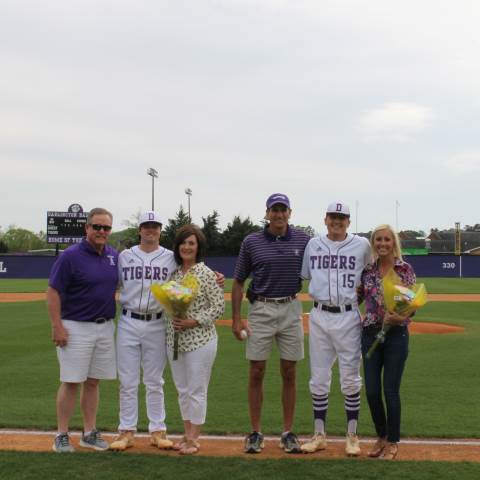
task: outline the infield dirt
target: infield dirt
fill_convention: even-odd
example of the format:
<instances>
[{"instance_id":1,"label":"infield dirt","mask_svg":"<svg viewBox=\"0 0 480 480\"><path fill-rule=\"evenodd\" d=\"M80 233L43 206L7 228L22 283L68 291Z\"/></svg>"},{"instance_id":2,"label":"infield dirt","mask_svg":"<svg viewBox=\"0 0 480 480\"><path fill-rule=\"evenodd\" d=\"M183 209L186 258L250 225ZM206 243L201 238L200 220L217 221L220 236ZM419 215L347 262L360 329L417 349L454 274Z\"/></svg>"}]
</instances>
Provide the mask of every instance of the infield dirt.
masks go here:
<instances>
[{"instance_id":1,"label":"infield dirt","mask_svg":"<svg viewBox=\"0 0 480 480\"><path fill-rule=\"evenodd\" d=\"M283 458L310 460L345 458L345 445L342 438L332 438L326 450L307 455L303 454L294 455L283 452L278 445L278 439L272 437L265 441L265 448L262 453L257 455L245 454L243 450L243 437L201 437L201 449L197 455L206 456L232 456L252 459ZM473 439L450 440L438 439L404 439L400 446L397 460L432 461L465 461L480 462L480 441ZM7 431L0 431L0 450L50 452L54 437L54 432L35 432ZM133 453L139 454L151 454L165 456L177 456L179 452L159 450L149 445L149 437L145 434L138 434L135 439L135 446L123 452L108 453L118 455ZM374 440L369 438L362 440L362 453L357 459L367 461L380 461L368 458L367 453ZM78 448L79 434L75 432L72 436L72 443L79 451L87 449ZM110 442L114 439L114 434L104 434L105 439ZM97 451L91 454L102 454ZM172 436L176 440L179 436Z\"/></svg>"},{"instance_id":2,"label":"infield dirt","mask_svg":"<svg viewBox=\"0 0 480 480\"><path fill-rule=\"evenodd\" d=\"M480 302L480 294L428 294L428 301L449 302ZM46 296L44 292L36 292L34 293L0 293L0 302L24 302L45 300ZM302 301L306 301L311 300L308 294L302 293L297 296ZM225 293L224 296L227 301L231 300L231 293Z\"/></svg>"}]
</instances>

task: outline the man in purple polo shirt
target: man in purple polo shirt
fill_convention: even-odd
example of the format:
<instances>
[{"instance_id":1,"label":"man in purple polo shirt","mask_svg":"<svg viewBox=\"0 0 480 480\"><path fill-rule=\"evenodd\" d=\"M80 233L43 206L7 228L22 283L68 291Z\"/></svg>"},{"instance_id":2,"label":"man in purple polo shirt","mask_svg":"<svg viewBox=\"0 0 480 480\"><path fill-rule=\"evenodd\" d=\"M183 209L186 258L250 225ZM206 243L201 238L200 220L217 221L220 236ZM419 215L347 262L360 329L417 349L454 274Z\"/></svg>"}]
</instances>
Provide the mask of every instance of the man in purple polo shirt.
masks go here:
<instances>
[{"instance_id":1,"label":"man in purple polo shirt","mask_svg":"<svg viewBox=\"0 0 480 480\"><path fill-rule=\"evenodd\" d=\"M263 435L261 431L261 413L263 398L263 381L266 365L275 339L280 353L280 368L282 377L283 431L279 445L288 453L300 453L301 449L297 437L292 431L296 397L296 362L304 357L304 340L302 318L302 305L296 298L296 294L301 288L300 274L304 250L310 238L304 231L295 229L288 224L291 213L289 198L285 195L277 193L271 195L266 202L266 218L269 222L263 231L248 235L243 241L235 269L232 291L232 329L236 338L241 341L244 337L243 329L247 334L246 359L250 360L248 395L252 432L246 437L245 448L246 453L259 453L263 448ZM241 320L241 304L243 296L244 283L250 275L252 279L246 295L250 302L248 320Z\"/></svg>"},{"instance_id":2,"label":"man in purple polo shirt","mask_svg":"<svg viewBox=\"0 0 480 480\"><path fill-rule=\"evenodd\" d=\"M117 252L106 244L112 228L112 213L102 208L95 208L88 213L86 228L86 238L79 244L69 247L56 261L51 271L47 293L47 304L52 326L52 339L56 346L60 369L60 385L57 395L57 413L58 431L52 449L57 452L74 452L68 433L70 419L74 410L78 386L81 385L80 403L84 426L80 446L97 450L106 450L108 445L96 429L96 417L98 406L100 379L116 379L116 370L114 341L115 293L118 282Z\"/></svg>"}]
</instances>

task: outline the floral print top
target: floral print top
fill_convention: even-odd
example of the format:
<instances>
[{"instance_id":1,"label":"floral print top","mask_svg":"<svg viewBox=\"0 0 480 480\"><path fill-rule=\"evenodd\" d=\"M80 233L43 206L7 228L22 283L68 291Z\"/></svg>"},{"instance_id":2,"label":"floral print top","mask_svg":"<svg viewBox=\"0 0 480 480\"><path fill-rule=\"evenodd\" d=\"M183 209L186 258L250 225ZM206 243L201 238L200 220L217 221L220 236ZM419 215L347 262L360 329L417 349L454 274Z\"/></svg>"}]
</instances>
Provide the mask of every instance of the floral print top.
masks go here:
<instances>
[{"instance_id":1,"label":"floral print top","mask_svg":"<svg viewBox=\"0 0 480 480\"><path fill-rule=\"evenodd\" d=\"M378 266L378 261L367 265L364 269L361 276L361 285L359 288L359 301L365 300L365 314L362 320L362 324L364 328L373 326L381 328L383 323L383 319L385 311L383 296L383 291L382 280ZM411 265L399 259L395 259L394 270L401 280L405 287L410 287L416 283L416 279L415 274ZM410 318L407 318L403 325L408 325Z\"/></svg>"},{"instance_id":2,"label":"floral print top","mask_svg":"<svg viewBox=\"0 0 480 480\"><path fill-rule=\"evenodd\" d=\"M187 310L187 317L197 321L200 325L179 332L178 350L181 352L187 352L195 350L205 345L210 341L217 336L215 327L215 323L223 314L225 304L223 290L216 284L216 274L202 262L200 262L191 267L187 273L193 274L198 281L199 287L196 295L192 303ZM167 326L167 347L173 350L174 336L174 328L170 317L166 314ZM181 282L186 275L179 268L172 273L171 280Z\"/></svg>"}]
</instances>

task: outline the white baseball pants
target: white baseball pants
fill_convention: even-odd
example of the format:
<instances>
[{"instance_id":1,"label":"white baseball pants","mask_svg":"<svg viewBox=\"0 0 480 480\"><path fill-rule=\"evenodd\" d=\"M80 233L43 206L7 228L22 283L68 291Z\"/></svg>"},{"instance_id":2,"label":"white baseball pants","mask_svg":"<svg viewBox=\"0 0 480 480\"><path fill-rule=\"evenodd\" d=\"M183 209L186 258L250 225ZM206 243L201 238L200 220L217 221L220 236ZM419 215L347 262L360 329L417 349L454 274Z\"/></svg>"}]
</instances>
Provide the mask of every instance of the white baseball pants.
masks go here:
<instances>
[{"instance_id":1,"label":"white baseball pants","mask_svg":"<svg viewBox=\"0 0 480 480\"><path fill-rule=\"evenodd\" d=\"M179 352L177 360L173 360L173 353L170 348L168 353L173 379L177 389L179 398L179 405L182 419L196 425L202 425L205 423L207 407L207 392L213 364L215 359L217 348L217 338L214 338L205 345L195 350L188 352Z\"/></svg>"},{"instance_id":2,"label":"white baseball pants","mask_svg":"<svg viewBox=\"0 0 480 480\"><path fill-rule=\"evenodd\" d=\"M143 369L143 382L146 388L146 404L149 423L148 428L150 432L166 430L165 419L164 386L163 373L166 362L166 342L165 333L166 327L163 318L146 321L135 319L122 315L119 322L117 332L117 363L120 386L120 410L119 415L120 419L119 430L136 430L138 419L138 386L140 382L140 369Z\"/></svg>"},{"instance_id":3,"label":"white baseball pants","mask_svg":"<svg viewBox=\"0 0 480 480\"><path fill-rule=\"evenodd\" d=\"M309 384L311 393L317 395L324 395L330 393L332 367L338 357L341 390L344 395L352 395L357 393L361 390L362 380L360 375L361 355L361 322L360 313L356 307L350 312L332 313L313 308L309 318L309 346L311 378Z\"/></svg>"}]
</instances>

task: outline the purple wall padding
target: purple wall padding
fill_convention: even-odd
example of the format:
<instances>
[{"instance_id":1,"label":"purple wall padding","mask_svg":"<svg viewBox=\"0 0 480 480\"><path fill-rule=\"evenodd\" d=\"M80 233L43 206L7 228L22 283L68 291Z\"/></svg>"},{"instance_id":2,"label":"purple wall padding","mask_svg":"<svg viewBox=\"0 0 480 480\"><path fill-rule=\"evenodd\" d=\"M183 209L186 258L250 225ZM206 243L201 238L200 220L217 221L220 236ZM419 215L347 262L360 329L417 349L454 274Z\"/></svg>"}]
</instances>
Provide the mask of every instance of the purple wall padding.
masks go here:
<instances>
[{"instance_id":1,"label":"purple wall padding","mask_svg":"<svg viewBox=\"0 0 480 480\"><path fill-rule=\"evenodd\" d=\"M52 266L56 258L52 256L35 256L27 255L23 256L19 255L0 255L0 278L48 278Z\"/></svg>"},{"instance_id":2,"label":"purple wall padding","mask_svg":"<svg viewBox=\"0 0 480 480\"><path fill-rule=\"evenodd\" d=\"M237 257L206 257L205 260L205 264L210 268L215 271L220 272L224 274L226 278L233 278L234 270Z\"/></svg>"},{"instance_id":3,"label":"purple wall padding","mask_svg":"<svg viewBox=\"0 0 480 480\"><path fill-rule=\"evenodd\" d=\"M422 277L480 277L480 256L465 256L461 257L452 255L429 255L427 256L405 256L405 260L412 264L417 276ZM42 256L0 255L0 278L48 278L52 266L56 257ZM205 263L212 269L221 272L228 278L232 278L234 272L236 257L207 257Z\"/></svg>"},{"instance_id":4,"label":"purple wall padding","mask_svg":"<svg viewBox=\"0 0 480 480\"><path fill-rule=\"evenodd\" d=\"M480 277L480 256L466 256L462 257L462 277Z\"/></svg>"},{"instance_id":5,"label":"purple wall padding","mask_svg":"<svg viewBox=\"0 0 480 480\"><path fill-rule=\"evenodd\" d=\"M51 256L15 255L0 255L0 278L48 278L52 266L56 257ZM232 278L236 261L236 257L208 257L205 262L212 269L223 273L228 278Z\"/></svg>"},{"instance_id":6,"label":"purple wall padding","mask_svg":"<svg viewBox=\"0 0 480 480\"><path fill-rule=\"evenodd\" d=\"M404 256L404 260L411 264L417 276L422 277L460 277L460 265L461 257L452 255L426 255L424 256ZM466 264L471 257L463 257L463 263Z\"/></svg>"}]
</instances>

